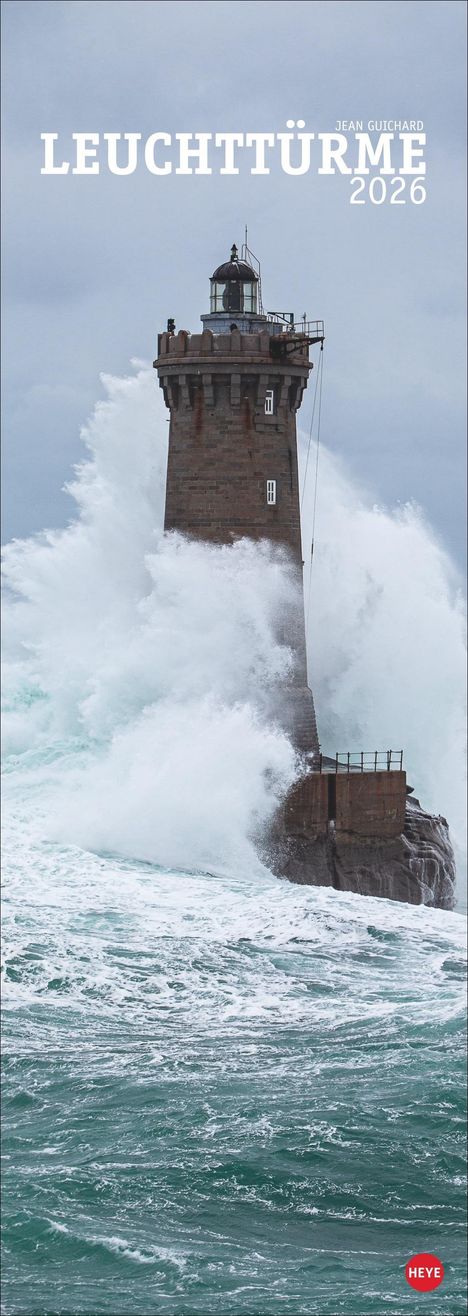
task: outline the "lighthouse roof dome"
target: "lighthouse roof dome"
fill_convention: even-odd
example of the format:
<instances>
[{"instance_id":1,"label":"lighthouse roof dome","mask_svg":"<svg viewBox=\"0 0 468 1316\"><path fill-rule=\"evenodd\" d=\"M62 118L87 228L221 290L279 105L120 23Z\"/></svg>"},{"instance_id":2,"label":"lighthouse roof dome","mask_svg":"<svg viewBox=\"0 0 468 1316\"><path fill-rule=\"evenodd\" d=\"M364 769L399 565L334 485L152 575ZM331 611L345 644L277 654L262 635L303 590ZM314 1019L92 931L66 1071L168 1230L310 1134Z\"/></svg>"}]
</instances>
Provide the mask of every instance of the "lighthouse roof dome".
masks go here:
<instances>
[{"instance_id":1,"label":"lighthouse roof dome","mask_svg":"<svg viewBox=\"0 0 468 1316\"><path fill-rule=\"evenodd\" d=\"M233 245L230 258L228 261L220 265L214 272L211 279L218 282L238 281L236 282L258 282L258 277L253 268L246 262L238 258L237 246Z\"/></svg>"}]
</instances>

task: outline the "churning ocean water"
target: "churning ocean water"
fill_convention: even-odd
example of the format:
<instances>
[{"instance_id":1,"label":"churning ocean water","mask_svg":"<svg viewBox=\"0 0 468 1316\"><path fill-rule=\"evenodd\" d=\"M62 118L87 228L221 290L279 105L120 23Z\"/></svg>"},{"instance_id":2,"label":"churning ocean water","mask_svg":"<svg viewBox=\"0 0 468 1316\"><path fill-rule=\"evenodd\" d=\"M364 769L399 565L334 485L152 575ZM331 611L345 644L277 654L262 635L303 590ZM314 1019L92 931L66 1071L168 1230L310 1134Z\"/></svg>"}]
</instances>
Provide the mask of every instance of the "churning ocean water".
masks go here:
<instances>
[{"instance_id":1,"label":"churning ocean water","mask_svg":"<svg viewBox=\"0 0 468 1316\"><path fill-rule=\"evenodd\" d=\"M4 854L4 1210L3 1311L6 1316L189 1316L366 1315L464 1311L464 920L460 911L449 913L288 884L275 878L258 858L254 840L298 770L290 743L266 713L264 689L287 676L292 656L276 634L291 588L287 562L267 545L207 546L161 535L165 450L158 438L154 380L143 366L128 380L106 380L107 393L84 434L91 453L72 486L78 514L68 529L10 545L6 552ZM425 805L449 815L461 866L460 909L463 903L463 614L453 569L417 508L377 509L325 455L309 616L311 670L325 749L405 747L408 775ZM445 1264L445 1280L433 1294L418 1295L405 1283L404 1263L420 1250L436 1253Z\"/></svg>"}]
</instances>

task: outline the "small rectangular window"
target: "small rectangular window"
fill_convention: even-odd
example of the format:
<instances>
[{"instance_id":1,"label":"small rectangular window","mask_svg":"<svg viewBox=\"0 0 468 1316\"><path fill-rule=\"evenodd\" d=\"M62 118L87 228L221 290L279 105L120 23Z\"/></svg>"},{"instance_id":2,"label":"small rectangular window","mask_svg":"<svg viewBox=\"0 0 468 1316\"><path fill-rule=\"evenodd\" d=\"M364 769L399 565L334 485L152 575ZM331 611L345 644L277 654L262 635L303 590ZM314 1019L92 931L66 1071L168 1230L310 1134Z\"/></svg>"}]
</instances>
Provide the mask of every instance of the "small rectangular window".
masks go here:
<instances>
[{"instance_id":1,"label":"small rectangular window","mask_svg":"<svg viewBox=\"0 0 468 1316\"><path fill-rule=\"evenodd\" d=\"M270 479L267 482L267 505L276 505L277 498L276 495L276 480Z\"/></svg>"},{"instance_id":2,"label":"small rectangular window","mask_svg":"<svg viewBox=\"0 0 468 1316\"><path fill-rule=\"evenodd\" d=\"M274 414L274 391L271 389L266 391L265 400L265 414Z\"/></svg>"},{"instance_id":3,"label":"small rectangular window","mask_svg":"<svg viewBox=\"0 0 468 1316\"><path fill-rule=\"evenodd\" d=\"M247 283L243 285L243 308L244 312L253 313L256 311L256 283Z\"/></svg>"},{"instance_id":4,"label":"small rectangular window","mask_svg":"<svg viewBox=\"0 0 468 1316\"><path fill-rule=\"evenodd\" d=\"M212 313L221 312L228 307L224 307L226 285L219 283L211 283L211 292L210 309Z\"/></svg>"}]
</instances>

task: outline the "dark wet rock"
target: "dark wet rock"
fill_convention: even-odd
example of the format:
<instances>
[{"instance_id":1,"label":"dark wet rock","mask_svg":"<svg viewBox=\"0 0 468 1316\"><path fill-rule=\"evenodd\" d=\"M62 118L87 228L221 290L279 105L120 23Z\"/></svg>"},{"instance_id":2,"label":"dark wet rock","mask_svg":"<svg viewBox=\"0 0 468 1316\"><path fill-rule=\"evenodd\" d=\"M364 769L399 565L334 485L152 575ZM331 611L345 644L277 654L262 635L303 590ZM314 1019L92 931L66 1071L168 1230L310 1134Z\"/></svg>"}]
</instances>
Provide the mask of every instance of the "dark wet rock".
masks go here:
<instances>
[{"instance_id":1,"label":"dark wet rock","mask_svg":"<svg viewBox=\"0 0 468 1316\"><path fill-rule=\"evenodd\" d=\"M267 845L262 847L263 853L275 872L295 883L331 887L337 890L450 910L454 907L455 863L447 821L443 817L430 814L423 809L419 801L412 795L407 798L403 832L394 838L354 836L338 837L333 822L329 822L326 835L302 834L288 834L283 810L278 814Z\"/></svg>"}]
</instances>

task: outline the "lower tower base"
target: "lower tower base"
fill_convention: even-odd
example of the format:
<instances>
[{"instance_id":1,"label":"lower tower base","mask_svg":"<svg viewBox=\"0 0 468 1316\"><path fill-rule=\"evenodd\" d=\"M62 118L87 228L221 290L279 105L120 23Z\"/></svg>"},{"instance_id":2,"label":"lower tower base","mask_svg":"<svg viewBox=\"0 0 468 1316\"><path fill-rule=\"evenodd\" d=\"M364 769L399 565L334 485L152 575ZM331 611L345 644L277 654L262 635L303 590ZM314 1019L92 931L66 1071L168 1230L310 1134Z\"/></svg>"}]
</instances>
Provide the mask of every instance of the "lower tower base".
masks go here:
<instances>
[{"instance_id":1,"label":"lower tower base","mask_svg":"<svg viewBox=\"0 0 468 1316\"><path fill-rule=\"evenodd\" d=\"M368 786L361 780L361 801L346 818L346 809L351 801L344 784L341 789L342 800L341 825L326 817L330 796L330 776L311 773L297 783L276 815L267 843L262 846L262 852L273 872L295 883L331 887L335 890L452 910L455 902L455 861L446 820L425 811L414 796L406 797L401 810L401 773L389 773L386 783L368 779Z\"/></svg>"}]
</instances>

